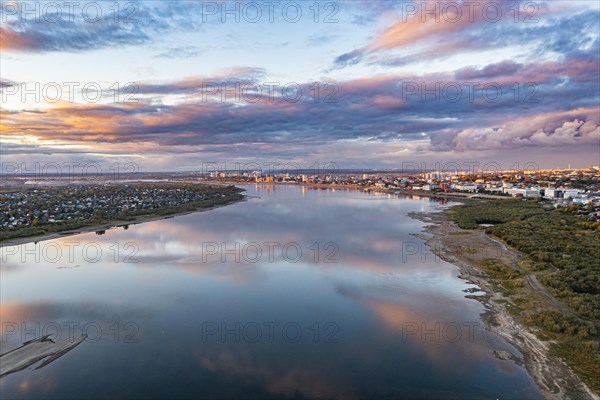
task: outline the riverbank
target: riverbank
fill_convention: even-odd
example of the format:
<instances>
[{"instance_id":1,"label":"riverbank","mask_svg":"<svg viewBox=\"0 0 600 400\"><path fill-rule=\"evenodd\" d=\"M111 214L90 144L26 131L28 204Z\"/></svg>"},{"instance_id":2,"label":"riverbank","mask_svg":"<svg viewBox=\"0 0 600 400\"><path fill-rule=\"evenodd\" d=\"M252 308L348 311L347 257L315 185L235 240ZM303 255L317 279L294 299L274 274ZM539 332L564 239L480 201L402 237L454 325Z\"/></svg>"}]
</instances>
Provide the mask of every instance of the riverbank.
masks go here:
<instances>
[{"instance_id":1,"label":"riverbank","mask_svg":"<svg viewBox=\"0 0 600 400\"><path fill-rule=\"evenodd\" d=\"M80 234L86 233L107 231L107 230L135 225L172 218L178 216L186 215L194 213L208 211L247 200L247 196L242 195L242 198L204 208L200 207L194 210L189 210L171 214L157 215L143 215L134 217L132 220L115 220L100 224L85 226L80 228L58 232L54 232L42 235L32 236L5 240L0 242L0 248L10 246L15 246L30 243L57 239Z\"/></svg>"},{"instance_id":2,"label":"riverbank","mask_svg":"<svg viewBox=\"0 0 600 400\"><path fill-rule=\"evenodd\" d=\"M441 212L432 214L414 213L409 215L428 224L424 231L430 235L419 235L439 258L458 266L460 273L459 277L479 287L485 294L467 297L476 299L484 305L486 310L482 315L482 319L487 329L515 347L523 355L513 354L506 357L522 363L536 383L545 399L600 399L575 374L564 361L552 353L550 347L551 341L541 340L532 330L517 319L514 307L510 300L492 280L490 270L486 271L484 267L492 254L495 267L516 269L519 261L523 259L523 255L499 241L489 236L482 230L465 230L458 227L450 217L448 208ZM525 296L529 296L541 307L556 300L548 292L535 278L535 275L524 274L522 278L524 283Z\"/></svg>"}]
</instances>

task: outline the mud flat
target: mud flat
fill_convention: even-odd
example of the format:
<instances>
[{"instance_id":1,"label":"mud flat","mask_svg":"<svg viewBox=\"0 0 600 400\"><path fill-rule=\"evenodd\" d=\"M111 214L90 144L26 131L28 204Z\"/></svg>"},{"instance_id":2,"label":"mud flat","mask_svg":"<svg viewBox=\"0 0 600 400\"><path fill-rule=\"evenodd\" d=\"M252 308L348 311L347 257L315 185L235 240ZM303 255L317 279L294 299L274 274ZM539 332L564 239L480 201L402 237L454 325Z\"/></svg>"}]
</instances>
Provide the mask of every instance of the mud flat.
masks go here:
<instances>
[{"instance_id":1,"label":"mud flat","mask_svg":"<svg viewBox=\"0 0 600 400\"><path fill-rule=\"evenodd\" d=\"M477 261L489 258L489 250L494 248L494 259L508 266L513 266L524 256L515 250L510 248L503 243L488 236L481 230L463 230L453 223L447 210L435 213L411 213L410 216L428 224L424 230L428 235L417 234L431 249L440 258L457 266L460 272L459 277L479 287L486 294L477 296L467 295L468 298L476 299L484 304L486 310L481 316L487 329L516 348L523 355L505 354L491 354L501 359L510 359L523 364L540 389L545 399L553 400L564 399L600 399L597 395L582 382L562 359L551 354L550 347L551 342L540 340L532 330L518 321L508 309L510 303L509 299L497 291L483 270L477 265ZM528 289L532 295L542 296L550 300L557 301L531 276L525 276Z\"/></svg>"}]
</instances>

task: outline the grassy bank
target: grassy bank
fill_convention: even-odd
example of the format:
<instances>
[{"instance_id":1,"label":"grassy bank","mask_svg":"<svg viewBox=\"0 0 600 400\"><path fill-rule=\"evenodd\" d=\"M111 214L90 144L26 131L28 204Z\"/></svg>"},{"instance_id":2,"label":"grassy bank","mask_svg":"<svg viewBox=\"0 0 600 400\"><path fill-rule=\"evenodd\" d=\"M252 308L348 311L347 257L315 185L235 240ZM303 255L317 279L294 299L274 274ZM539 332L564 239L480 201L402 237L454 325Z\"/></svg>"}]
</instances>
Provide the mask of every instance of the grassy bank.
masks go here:
<instances>
[{"instance_id":1,"label":"grassy bank","mask_svg":"<svg viewBox=\"0 0 600 400\"><path fill-rule=\"evenodd\" d=\"M500 239L525 256L510 265L492 258L479 261L479 265L488 275L497 289L509 299L508 309L525 324L534 328L540 338L552 341L552 351L563 358L569 365L596 393L600 392L600 223L589 221L577 215L576 208L564 208L556 209L551 205L536 201L522 200L504 200L500 201L472 202L452 208L451 215L458 226L464 229L485 229L486 233ZM539 282L543 285L542 293L532 289L532 283ZM481 228L479 224L492 224L493 226Z\"/></svg>"}]
</instances>

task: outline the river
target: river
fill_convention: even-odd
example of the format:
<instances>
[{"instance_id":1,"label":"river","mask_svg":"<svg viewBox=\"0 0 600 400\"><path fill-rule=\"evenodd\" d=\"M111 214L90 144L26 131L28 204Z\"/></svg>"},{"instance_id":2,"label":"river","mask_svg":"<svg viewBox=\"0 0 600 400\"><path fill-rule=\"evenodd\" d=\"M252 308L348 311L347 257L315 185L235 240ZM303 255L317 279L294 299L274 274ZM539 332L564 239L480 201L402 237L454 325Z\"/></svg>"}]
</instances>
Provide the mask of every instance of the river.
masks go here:
<instances>
[{"instance_id":1,"label":"river","mask_svg":"<svg viewBox=\"0 0 600 400\"><path fill-rule=\"evenodd\" d=\"M458 268L436 257L415 234L421 233L424 223L408 216L409 212L435 212L450 205L430 198L406 198L351 191L275 185L245 185L248 200L221 208L107 231L103 234L87 233L55 240L3 248L0 285L3 353L41 335L53 333L57 341L85 332L88 339L46 367L15 372L0 379L0 396L4 398L291 398L538 399L541 393L521 365L494 357L493 350L518 351L486 331L480 317L485 305L465 297L473 286L458 278Z\"/></svg>"}]
</instances>

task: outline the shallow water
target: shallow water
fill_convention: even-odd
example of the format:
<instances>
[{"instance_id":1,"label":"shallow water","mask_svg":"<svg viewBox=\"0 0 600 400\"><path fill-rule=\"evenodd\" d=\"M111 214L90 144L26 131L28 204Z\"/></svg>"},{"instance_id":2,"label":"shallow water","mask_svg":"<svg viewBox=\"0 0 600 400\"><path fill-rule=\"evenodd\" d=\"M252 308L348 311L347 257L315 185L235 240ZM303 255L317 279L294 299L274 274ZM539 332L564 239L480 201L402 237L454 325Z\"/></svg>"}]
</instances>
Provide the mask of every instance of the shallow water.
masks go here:
<instances>
[{"instance_id":1,"label":"shallow water","mask_svg":"<svg viewBox=\"0 0 600 400\"><path fill-rule=\"evenodd\" d=\"M252 199L211 211L106 231L105 235L87 234L2 249L1 287L2 354L39 335L53 332L59 340L84 332L90 336L81 345L42 369L17 372L0 379L1 398L260 398L307 397L453 399L521 399L542 397L525 370L513 362L495 359L490 351L496 349L518 352L484 330L479 315L485 310L479 302L465 298L465 289L474 287L457 278L457 268L435 257L415 234L421 232L425 224L406 215L411 212L433 212L447 206L428 198L402 198L351 191L308 189L297 186L245 186Z\"/></svg>"}]
</instances>

